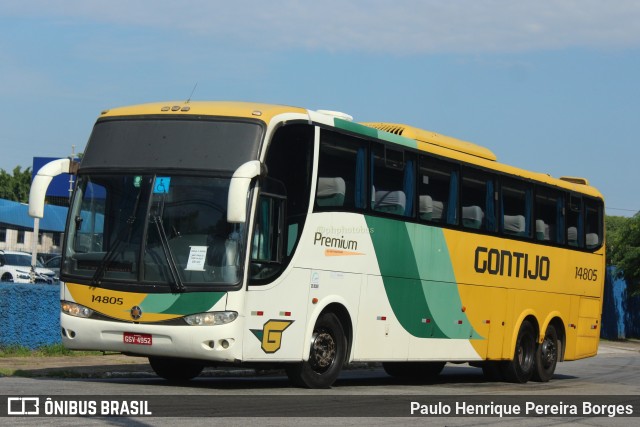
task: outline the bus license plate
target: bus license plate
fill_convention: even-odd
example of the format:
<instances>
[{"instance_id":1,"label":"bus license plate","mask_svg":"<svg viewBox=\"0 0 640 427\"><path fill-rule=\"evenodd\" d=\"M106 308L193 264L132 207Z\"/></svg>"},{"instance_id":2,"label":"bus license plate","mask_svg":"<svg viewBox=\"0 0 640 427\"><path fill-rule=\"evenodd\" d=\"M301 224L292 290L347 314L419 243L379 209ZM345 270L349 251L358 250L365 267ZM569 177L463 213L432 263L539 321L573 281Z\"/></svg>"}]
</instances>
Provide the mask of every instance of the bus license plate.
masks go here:
<instances>
[{"instance_id":1,"label":"bus license plate","mask_svg":"<svg viewBox=\"0 0 640 427\"><path fill-rule=\"evenodd\" d=\"M123 342L127 344L146 345L152 345L152 334L141 334L137 333L123 332Z\"/></svg>"}]
</instances>

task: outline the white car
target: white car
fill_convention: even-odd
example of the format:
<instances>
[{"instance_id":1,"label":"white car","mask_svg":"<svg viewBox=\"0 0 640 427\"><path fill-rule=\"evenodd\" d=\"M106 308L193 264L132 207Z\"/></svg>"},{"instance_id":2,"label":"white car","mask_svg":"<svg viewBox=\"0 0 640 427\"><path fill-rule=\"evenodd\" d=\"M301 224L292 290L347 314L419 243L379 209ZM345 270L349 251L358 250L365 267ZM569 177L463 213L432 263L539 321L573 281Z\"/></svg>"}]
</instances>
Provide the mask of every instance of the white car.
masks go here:
<instances>
[{"instance_id":1,"label":"white car","mask_svg":"<svg viewBox=\"0 0 640 427\"><path fill-rule=\"evenodd\" d=\"M0 281L5 282L26 283L30 283L31 279L31 263L32 257L30 253L16 251L0 250ZM51 270L44 268L41 262L37 261L35 271L35 283L46 283L51 284L57 281L55 277L55 273Z\"/></svg>"}]
</instances>

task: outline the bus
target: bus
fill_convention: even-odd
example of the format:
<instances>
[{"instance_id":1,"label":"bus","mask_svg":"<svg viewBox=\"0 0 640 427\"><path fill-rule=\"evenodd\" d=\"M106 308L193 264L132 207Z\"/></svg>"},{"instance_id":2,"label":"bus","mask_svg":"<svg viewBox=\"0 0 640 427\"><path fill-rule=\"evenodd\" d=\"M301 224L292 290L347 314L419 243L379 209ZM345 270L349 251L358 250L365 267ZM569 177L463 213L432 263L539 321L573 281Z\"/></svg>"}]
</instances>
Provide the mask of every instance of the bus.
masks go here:
<instances>
[{"instance_id":1,"label":"bus","mask_svg":"<svg viewBox=\"0 0 640 427\"><path fill-rule=\"evenodd\" d=\"M519 383L551 380L558 363L597 355L605 266L602 195L582 177L556 178L499 163L493 151L475 144L403 124L355 122L347 113L243 102L164 102L116 108L102 112L94 126L79 165L65 158L43 167L34 180L30 197L30 215L41 218L44 192L53 174L70 171L77 176L65 231L61 269L61 340L68 349L106 351L146 357L157 375L173 382L195 379L206 366L280 367L294 385L310 388L330 388L346 363L377 362L392 376L426 380L439 374L446 363L466 363L481 369L489 379ZM547 154L530 147L522 152L543 162Z\"/></svg>"}]
</instances>

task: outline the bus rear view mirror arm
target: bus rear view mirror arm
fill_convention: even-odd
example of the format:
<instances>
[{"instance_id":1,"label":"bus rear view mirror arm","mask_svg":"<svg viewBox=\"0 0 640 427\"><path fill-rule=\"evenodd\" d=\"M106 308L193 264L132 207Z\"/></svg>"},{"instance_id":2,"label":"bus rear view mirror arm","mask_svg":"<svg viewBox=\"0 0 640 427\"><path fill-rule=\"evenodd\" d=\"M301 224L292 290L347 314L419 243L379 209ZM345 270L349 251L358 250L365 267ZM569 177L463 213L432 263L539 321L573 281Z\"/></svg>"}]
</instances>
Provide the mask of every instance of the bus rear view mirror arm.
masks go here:
<instances>
[{"instance_id":1,"label":"bus rear view mirror arm","mask_svg":"<svg viewBox=\"0 0 640 427\"><path fill-rule=\"evenodd\" d=\"M242 164L234 173L231 180L228 196L227 219L228 223L246 223L247 198L249 187L252 180L256 177L266 175L266 166L258 160L254 160Z\"/></svg>"},{"instance_id":2,"label":"bus rear view mirror arm","mask_svg":"<svg viewBox=\"0 0 640 427\"><path fill-rule=\"evenodd\" d=\"M29 196L29 215L34 218L43 218L44 212L44 203L46 192L53 178L64 173L71 173L75 174L77 171L78 163L67 158L52 161L44 165L37 173L32 183Z\"/></svg>"}]
</instances>

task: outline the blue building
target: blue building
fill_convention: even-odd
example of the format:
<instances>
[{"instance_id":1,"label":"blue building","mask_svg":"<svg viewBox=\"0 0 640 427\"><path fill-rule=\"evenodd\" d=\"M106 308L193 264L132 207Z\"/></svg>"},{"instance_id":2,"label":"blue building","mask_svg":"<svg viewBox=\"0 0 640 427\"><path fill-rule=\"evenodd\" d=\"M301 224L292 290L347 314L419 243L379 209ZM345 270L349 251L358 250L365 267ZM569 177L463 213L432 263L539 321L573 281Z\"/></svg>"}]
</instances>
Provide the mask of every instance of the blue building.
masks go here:
<instances>
[{"instance_id":1,"label":"blue building","mask_svg":"<svg viewBox=\"0 0 640 427\"><path fill-rule=\"evenodd\" d=\"M61 251L61 245L68 208L70 181L71 177L67 174L61 174L53 179L46 193L46 200L50 203L45 206L44 216L39 223L38 243L37 252L57 253ZM33 237L34 219L28 215L28 205L10 200L0 199L0 250L14 250L31 252L33 248ZM33 177L45 164L57 158L34 157L32 171Z\"/></svg>"},{"instance_id":2,"label":"blue building","mask_svg":"<svg viewBox=\"0 0 640 427\"><path fill-rule=\"evenodd\" d=\"M32 252L34 219L28 215L28 205L18 202L0 199L0 250L14 250ZM61 251L61 244L68 207L49 205L45 205L44 217L40 220L38 238L38 252L56 253Z\"/></svg>"}]
</instances>

